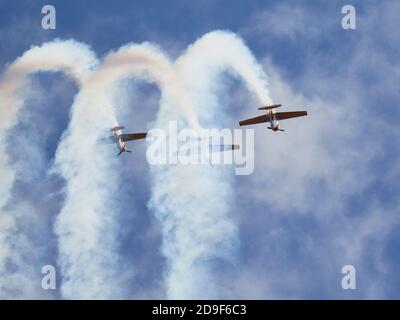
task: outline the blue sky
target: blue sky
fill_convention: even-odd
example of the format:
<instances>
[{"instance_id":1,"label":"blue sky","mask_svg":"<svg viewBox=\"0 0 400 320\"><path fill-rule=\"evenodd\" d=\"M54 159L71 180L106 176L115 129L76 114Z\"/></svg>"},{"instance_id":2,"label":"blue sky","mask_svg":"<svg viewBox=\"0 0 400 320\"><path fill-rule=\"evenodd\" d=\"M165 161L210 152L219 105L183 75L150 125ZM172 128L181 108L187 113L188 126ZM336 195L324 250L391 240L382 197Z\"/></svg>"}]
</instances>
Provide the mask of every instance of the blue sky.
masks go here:
<instances>
[{"instance_id":1,"label":"blue sky","mask_svg":"<svg viewBox=\"0 0 400 320\"><path fill-rule=\"evenodd\" d=\"M155 42L173 57L178 57L187 46L206 33L218 29L229 30L242 37L270 78L271 94L274 100L294 108L308 106L309 119L284 123L285 134L277 137L261 126L256 128L255 173L250 176L234 176L232 182L235 202L228 212L238 227L239 240L234 261L217 260L213 262L213 282L226 289L223 298L323 298L400 298L399 257L398 253L400 220L398 216L400 167L397 160L400 152L398 137L400 65L398 60L400 44L398 15L400 7L396 1L130 1L17 1L0 1L0 70L31 47L56 38L80 41L90 46L99 57L127 43ZM30 147L26 150L15 149L10 143L8 151L14 160L13 167L19 175L13 187L13 197L7 208L18 211L21 206L35 213L27 222L22 214L18 219L20 235L39 248L31 267L38 270L43 263L57 264L57 239L51 228L63 202L65 182L54 173L49 172L57 145L68 124L69 108L78 89L72 81L60 74L41 74L33 77L32 90L16 126L22 134L14 138L18 145ZM121 159L127 165L120 169L123 192L115 195L119 202L119 263L126 272L122 298L165 298L163 279L166 261L160 250L162 240L160 223L148 208L151 178L144 155L145 144L137 144L134 156ZM128 103L141 104L140 111L122 107L117 116L129 128L148 129L155 118L160 93L154 85L129 82L125 84L131 93ZM223 88L219 103L232 107L224 111L224 125L237 127L237 121L256 114L256 106L241 81L225 75L221 80ZM57 30L46 31L41 28L41 6L51 2L57 9ZM357 289L345 291L341 287L341 266L352 263L357 269ZM353 4L357 11L357 30L341 29L341 7L346 4ZM60 291L43 293L39 287L37 297L60 298ZM128 214L133 207L136 213Z\"/></svg>"}]
</instances>

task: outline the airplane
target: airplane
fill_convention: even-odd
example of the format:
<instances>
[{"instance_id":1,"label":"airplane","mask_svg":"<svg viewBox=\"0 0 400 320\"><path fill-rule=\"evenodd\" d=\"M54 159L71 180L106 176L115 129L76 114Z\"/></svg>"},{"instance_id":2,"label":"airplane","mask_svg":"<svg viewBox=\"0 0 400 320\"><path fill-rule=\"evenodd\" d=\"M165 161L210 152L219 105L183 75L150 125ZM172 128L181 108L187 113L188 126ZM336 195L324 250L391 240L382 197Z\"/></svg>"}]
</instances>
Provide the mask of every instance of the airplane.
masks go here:
<instances>
[{"instance_id":1,"label":"airplane","mask_svg":"<svg viewBox=\"0 0 400 320\"><path fill-rule=\"evenodd\" d=\"M237 144L231 144L229 145L210 145L209 148L209 152L217 152L232 151L240 149L240 146Z\"/></svg>"},{"instance_id":2,"label":"airplane","mask_svg":"<svg viewBox=\"0 0 400 320\"><path fill-rule=\"evenodd\" d=\"M275 105L264 106L257 109L260 110L266 110L266 114L252 118L241 121L239 123L240 126L269 122L271 124L267 128L275 131L286 131L280 128L279 120L283 120L307 115L307 111L302 111L280 112L275 112L273 109L283 106L280 104L273 104Z\"/></svg>"},{"instance_id":3,"label":"airplane","mask_svg":"<svg viewBox=\"0 0 400 320\"><path fill-rule=\"evenodd\" d=\"M131 151L127 149L125 142L133 140L143 139L147 137L147 133L132 133L124 134L122 133L122 129L126 129L122 126L117 126L112 128L111 127L112 134L113 135L108 138L110 139L110 143L115 143L119 149L119 153L116 155L118 156L122 154L123 152L127 152L131 153Z\"/></svg>"}]
</instances>

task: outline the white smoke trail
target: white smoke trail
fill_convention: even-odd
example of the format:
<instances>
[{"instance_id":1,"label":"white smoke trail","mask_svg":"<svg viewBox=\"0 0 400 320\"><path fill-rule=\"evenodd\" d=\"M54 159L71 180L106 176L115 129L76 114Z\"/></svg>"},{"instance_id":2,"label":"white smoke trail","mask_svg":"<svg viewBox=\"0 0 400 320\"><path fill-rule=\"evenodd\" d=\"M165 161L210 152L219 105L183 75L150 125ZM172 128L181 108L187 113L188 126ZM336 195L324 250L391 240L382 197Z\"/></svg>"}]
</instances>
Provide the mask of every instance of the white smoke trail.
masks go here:
<instances>
[{"instance_id":1,"label":"white smoke trail","mask_svg":"<svg viewBox=\"0 0 400 320\"><path fill-rule=\"evenodd\" d=\"M162 222L163 234L163 252L168 260L168 268L166 274L166 288L168 298L175 299L208 298L224 298L223 289L214 282L212 268L221 259L230 261L237 245L237 232L235 223L229 216L229 206L232 201L232 191L229 176L224 169L204 166L185 166L177 165L153 169L153 190L150 206ZM230 71L242 77L250 91L254 93L260 103L271 103L265 74L241 39L229 32L217 31L205 35L188 48L186 52L175 62L175 72L184 86L181 90L188 92L189 98L194 104L194 112L211 127L218 127L218 118L222 116L217 96L219 77L223 71ZM166 93L162 100L157 126L166 129L168 120L171 120L170 111L173 106L173 94Z\"/></svg>"},{"instance_id":2,"label":"white smoke trail","mask_svg":"<svg viewBox=\"0 0 400 320\"><path fill-rule=\"evenodd\" d=\"M184 80L182 80L189 88L194 87L198 88L196 91L204 90L210 92L218 86L218 78L221 74L221 72L228 71L240 76L244 81L249 91L255 95L259 103L264 104L272 102L269 94L267 77L265 73L241 38L232 33L223 31L213 31L203 36L193 44L189 46L184 55L176 61L176 65L177 71ZM213 112L212 108L209 110L195 110L198 112L204 113ZM206 101L201 101L200 106L207 109Z\"/></svg>"},{"instance_id":3,"label":"white smoke trail","mask_svg":"<svg viewBox=\"0 0 400 320\"><path fill-rule=\"evenodd\" d=\"M117 168L119 164L114 152L98 144L99 140L110 134L110 128L118 124L115 115L115 96L113 87L125 78L132 77L155 83L164 91L168 87L170 91L176 92L177 85L168 58L162 54L157 47L145 43L128 45L106 56L100 68L88 78L77 97L72 108L72 115L68 133L60 144L57 152L56 161L60 172L67 181L66 201L56 223L56 233L59 238L60 265L63 275L62 295L66 298L114 298L123 297L123 292L117 288L124 286L118 282L118 259L116 237L118 233L116 222L115 195L120 189ZM197 121L188 106L183 105L183 109L195 125ZM182 104L188 103L179 92L175 95Z\"/></svg>"},{"instance_id":4,"label":"white smoke trail","mask_svg":"<svg viewBox=\"0 0 400 320\"><path fill-rule=\"evenodd\" d=\"M35 251L23 237L18 237L16 218L12 212L8 212L5 207L10 198L11 188L15 179L15 174L9 164L12 159L8 158L6 151L7 143L5 139L7 131L15 125L19 109L23 106L25 98L24 90L29 84L28 75L40 71L61 71L73 79L80 85L89 74L96 63L96 58L87 46L71 40L67 41L54 40L39 47L33 47L8 66L0 81L0 155L0 176L1 180L0 191L0 297L7 297L11 296L18 297L33 297L34 288L40 288L40 283L32 283L32 274L41 272L38 270L30 270L29 264L23 258L24 254L30 257ZM23 214L30 215L35 214L27 210ZM6 269L9 264L13 265L13 270ZM13 247L19 249L14 252ZM24 215L19 218L24 219Z\"/></svg>"},{"instance_id":5,"label":"white smoke trail","mask_svg":"<svg viewBox=\"0 0 400 320\"><path fill-rule=\"evenodd\" d=\"M47 69L41 60L38 67L32 62L26 63L27 69L63 70L78 79L85 79L81 90L75 99L68 131L57 151L56 164L59 171L67 181L65 205L57 220L55 231L59 238L60 265L63 277L62 295L66 298L116 298L122 295L118 290L116 229L113 196L118 190L118 177L115 170L116 158L97 143L117 121L114 114L113 86L120 80L127 77L136 77L158 84L162 92L161 107L158 117L158 127L166 128L168 120L182 118L193 128L200 129L196 113L206 120L208 126L215 124L207 115L218 115L218 101L210 91L215 90L219 73L224 70L232 70L240 75L262 103L269 102L265 76L250 52L236 36L224 32L213 32L200 39L173 65L157 48L147 44L126 46L107 56L98 70L88 77L85 72L73 72L76 63L81 66L82 58L65 50L65 59L60 67L49 57ZM168 298L179 298L220 297L219 287L212 282L211 263L218 259L229 259L236 240L236 225L228 218L231 191L230 182L224 170L201 167L172 166L153 169L154 188L150 204L163 224L163 251L168 259L169 265L166 281ZM18 107L22 102L10 94L20 87L20 69L16 67L16 72L3 85L7 103ZM14 222L11 216L2 215L2 228L9 234ZM6 115L0 123L2 129L10 128L15 114ZM13 177L9 170L3 170L8 188L12 183ZM6 203L10 189L2 189L0 204ZM1 252L8 256L10 249L6 244ZM8 242L3 238L0 245ZM8 162L3 160L5 169ZM0 145L4 147L4 140Z\"/></svg>"}]
</instances>

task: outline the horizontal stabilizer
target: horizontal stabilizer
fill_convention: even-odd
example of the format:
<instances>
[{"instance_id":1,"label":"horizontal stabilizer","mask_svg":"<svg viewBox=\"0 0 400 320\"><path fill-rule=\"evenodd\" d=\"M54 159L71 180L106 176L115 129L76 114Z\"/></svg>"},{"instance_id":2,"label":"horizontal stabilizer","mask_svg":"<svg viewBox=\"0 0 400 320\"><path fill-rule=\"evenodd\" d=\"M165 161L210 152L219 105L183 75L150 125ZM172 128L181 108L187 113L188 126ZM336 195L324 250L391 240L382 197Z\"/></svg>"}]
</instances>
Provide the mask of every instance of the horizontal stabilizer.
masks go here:
<instances>
[{"instance_id":1,"label":"horizontal stabilizer","mask_svg":"<svg viewBox=\"0 0 400 320\"><path fill-rule=\"evenodd\" d=\"M121 130L125 128L124 126L117 126L112 128L111 127L111 131L116 131Z\"/></svg>"},{"instance_id":2,"label":"horizontal stabilizer","mask_svg":"<svg viewBox=\"0 0 400 320\"><path fill-rule=\"evenodd\" d=\"M273 104L275 105L264 106L257 109L259 110L267 110L280 107L283 105L280 104Z\"/></svg>"}]
</instances>

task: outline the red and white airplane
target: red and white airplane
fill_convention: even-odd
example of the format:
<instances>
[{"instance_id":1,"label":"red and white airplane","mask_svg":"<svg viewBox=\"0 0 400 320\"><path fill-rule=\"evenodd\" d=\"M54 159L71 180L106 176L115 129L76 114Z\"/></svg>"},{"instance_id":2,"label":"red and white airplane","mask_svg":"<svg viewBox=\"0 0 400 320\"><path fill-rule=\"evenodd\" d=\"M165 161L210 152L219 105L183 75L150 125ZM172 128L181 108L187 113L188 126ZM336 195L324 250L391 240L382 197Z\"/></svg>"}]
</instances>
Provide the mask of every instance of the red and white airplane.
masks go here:
<instances>
[{"instance_id":1,"label":"red and white airplane","mask_svg":"<svg viewBox=\"0 0 400 320\"><path fill-rule=\"evenodd\" d=\"M256 124L260 123L269 122L270 126L267 128L275 131L285 131L280 128L279 120L283 120L307 115L307 111L302 111L280 112L275 112L273 109L281 107L281 104L275 104L258 108L260 110L266 110L266 114L256 117L241 121L239 123L240 126Z\"/></svg>"},{"instance_id":2,"label":"red and white airplane","mask_svg":"<svg viewBox=\"0 0 400 320\"><path fill-rule=\"evenodd\" d=\"M143 139L147 137L147 133L133 133L123 134L122 132L123 126L118 126L111 129L112 133L112 136L108 137L110 138L110 143L115 143L117 146L119 150L118 157L122 152L127 152L131 153L131 151L127 149L125 142L133 140Z\"/></svg>"}]
</instances>

